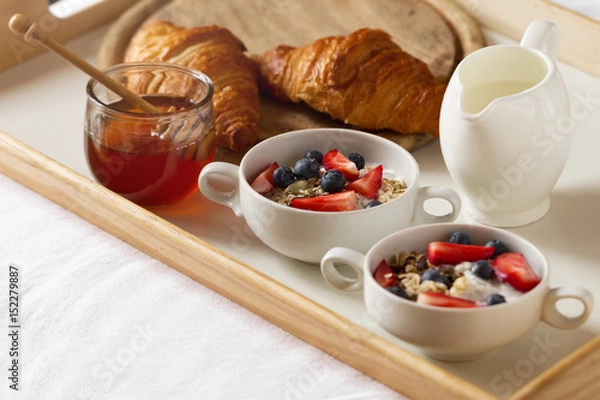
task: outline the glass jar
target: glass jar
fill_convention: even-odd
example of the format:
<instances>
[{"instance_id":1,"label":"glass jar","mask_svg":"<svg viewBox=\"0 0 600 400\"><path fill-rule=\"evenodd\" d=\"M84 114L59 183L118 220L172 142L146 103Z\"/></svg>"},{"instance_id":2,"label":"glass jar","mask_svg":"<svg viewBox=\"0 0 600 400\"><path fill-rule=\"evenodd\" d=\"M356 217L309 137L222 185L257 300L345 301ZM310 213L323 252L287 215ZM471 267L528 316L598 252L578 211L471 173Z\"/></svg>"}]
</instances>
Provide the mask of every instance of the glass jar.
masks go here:
<instances>
[{"instance_id":1,"label":"glass jar","mask_svg":"<svg viewBox=\"0 0 600 400\"><path fill-rule=\"evenodd\" d=\"M198 189L198 176L204 166L214 160L216 145L212 98L214 89L211 81L205 74L178 65L154 62L117 64L104 72L161 110L159 114L149 114L131 105L94 79L87 83L87 100L84 125L86 158L91 172L100 183L109 189L142 206L162 206L175 203L189 196Z\"/></svg>"}]
</instances>

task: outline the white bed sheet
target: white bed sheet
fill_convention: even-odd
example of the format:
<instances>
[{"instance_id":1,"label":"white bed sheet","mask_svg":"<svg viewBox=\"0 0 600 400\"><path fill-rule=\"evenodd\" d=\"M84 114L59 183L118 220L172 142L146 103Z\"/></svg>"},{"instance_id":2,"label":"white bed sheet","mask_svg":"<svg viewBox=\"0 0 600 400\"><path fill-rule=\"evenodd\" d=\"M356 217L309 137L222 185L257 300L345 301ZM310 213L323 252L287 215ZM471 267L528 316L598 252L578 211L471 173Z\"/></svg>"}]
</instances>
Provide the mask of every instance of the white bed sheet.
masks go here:
<instances>
[{"instance_id":1,"label":"white bed sheet","mask_svg":"<svg viewBox=\"0 0 600 400\"><path fill-rule=\"evenodd\" d=\"M384 400L404 398L395 392L188 278L6 177L0 174L0 312L2 316L0 399L64 399L75 400L118 399L331 399L339 400L362 399ZM18 392L9 389L7 355L10 344L6 314L8 307L8 271L10 263L19 267L20 316L20 379Z\"/></svg>"},{"instance_id":2,"label":"white bed sheet","mask_svg":"<svg viewBox=\"0 0 600 400\"><path fill-rule=\"evenodd\" d=\"M0 399L319 399L342 400L361 399L384 400L405 398L395 392L222 297L0 174L0 307L2 318L0 341ZM21 325L20 348L20 380L18 393L8 388L7 354L10 344L8 333L8 269L10 264L18 265L20 272L19 284ZM600 5L594 0L553 0L600 20Z\"/></svg>"}]
</instances>

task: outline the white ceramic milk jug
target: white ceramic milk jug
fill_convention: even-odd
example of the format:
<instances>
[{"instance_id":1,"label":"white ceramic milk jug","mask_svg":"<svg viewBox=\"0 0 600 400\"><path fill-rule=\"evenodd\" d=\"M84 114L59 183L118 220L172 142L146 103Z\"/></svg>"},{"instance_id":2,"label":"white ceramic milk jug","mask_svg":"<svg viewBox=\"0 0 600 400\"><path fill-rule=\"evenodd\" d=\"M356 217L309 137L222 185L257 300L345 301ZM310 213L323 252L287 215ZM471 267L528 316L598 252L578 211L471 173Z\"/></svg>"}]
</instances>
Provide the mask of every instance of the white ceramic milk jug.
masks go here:
<instances>
[{"instance_id":1,"label":"white ceramic milk jug","mask_svg":"<svg viewBox=\"0 0 600 400\"><path fill-rule=\"evenodd\" d=\"M550 205L549 195L564 167L569 151L573 127L567 91L555 63L558 44L558 28L549 21L536 20L529 25L519 45L500 45L485 47L467 56L458 66L452 76L443 100L440 119L440 143L444 159L450 174L462 193L466 211L472 218L484 224L503 227L521 226L538 220L548 212Z\"/></svg>"}]
</instances>

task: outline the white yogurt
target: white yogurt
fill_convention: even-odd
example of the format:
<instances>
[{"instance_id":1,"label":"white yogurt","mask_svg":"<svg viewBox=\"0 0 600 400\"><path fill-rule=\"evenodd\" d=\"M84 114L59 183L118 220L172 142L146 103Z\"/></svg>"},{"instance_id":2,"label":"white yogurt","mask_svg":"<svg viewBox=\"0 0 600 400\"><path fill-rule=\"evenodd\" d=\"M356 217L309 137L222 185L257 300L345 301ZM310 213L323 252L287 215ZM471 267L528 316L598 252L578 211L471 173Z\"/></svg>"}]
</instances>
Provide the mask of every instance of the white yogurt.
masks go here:
<instances>
[{"instance_id":1,"label":"white yogurt","mask_svg":"<svg viewBox=\"0 0 600 400\"><path fill-rule=\"evenodd\" d=\"M478 302L485 302L488 297L495 293L502 295L506 300L508 302L521 296L523 293L515 289L511 285L500 282L497 278L495 278L489 281L484 280L474 275L470 270L472 263L470 262L463 262L455 267L456 272L460 271L466 281L466 285L458 287L453 286L450 290L450 295Z\"/></svg>"}]
</instances>

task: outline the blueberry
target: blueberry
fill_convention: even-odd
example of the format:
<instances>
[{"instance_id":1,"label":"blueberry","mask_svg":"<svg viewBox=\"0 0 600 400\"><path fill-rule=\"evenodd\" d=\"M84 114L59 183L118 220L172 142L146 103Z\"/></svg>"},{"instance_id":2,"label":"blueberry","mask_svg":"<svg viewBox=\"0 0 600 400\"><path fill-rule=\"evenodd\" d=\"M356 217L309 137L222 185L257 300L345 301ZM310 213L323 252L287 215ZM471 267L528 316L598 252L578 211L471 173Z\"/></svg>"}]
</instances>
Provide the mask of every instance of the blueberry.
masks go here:
<instances>
[{"instance_id":1,"label":"blueberry","mask_svg":"<svg viewBox=\"0 0 600 400\"><path fill-rule=\"evenodd\" d=\"M314 159L320 164L322 164L323 159L323 155L320 151L316 150L310 150L305 154L304 158Z\"/></svg>"},{"instance_id":2,"label":"blueberry","mask_svg":"<svg viewBox=\"0 0 600 400\"><path fill-rule=\"evenodd\" d=\"M359 170L364 168L365 166L365 160L363 156L357 153L349 153L347 157L350 161L354 162Z\"/></svg>"},{"instance_id":3,"label":"blueberry","mask_svg":"<svg viewBox=\"0 0 600 400\"><path fill-rule=\"evenodd\" d=\"M273 175L273 183L280 188L284 189L295 181L295 177L293 172L290 167L282 166L284 167L279 167L274 170Z\"/></svg>"},{"instance_id":4,"label":"blueberry","mask_svg":"<svg viewBox=\"0 0 600 400\"><path fill-rule=\"evenodd\" d=\"M339 192L343 190L345 186L345 179L343 175L340 171L336 170L329 170L322 176L320 182L322 189L326 192L330 193L334 193Z\"/></svg>"},{"instance_id":5,"label":"blueberry","mask_svg":"<svg viewBox=\"0 0 600 400\"><path fill-rule=\"evenodd\" d=\"M409 296L408 295L404 289L398 286L394 285L386 288L388 291L396 295L405 299L410 300Z\"/></svg>"},{"instance_id":6,"label":"blueberry","mask_svg":"<svg viewBox=\"0 0 600 400\"><path fill-rule=\"evenodd\" d=\"M489 306L503 303L507 302L506 301L505 297L497 293L494 293L487 297L485 304Z\"/></svg>"},{"instance_id":7,"label":"blueberry","mask_svg":"<svg viewBox=\"0 0 600 400\"><path fill-rule=\"evenodd\" d=\"M294 174L298 179L309 180L307 179L318 177L319 173L320 166L318 162L313 158L302 158L295 163L294 168Z\"/></svg>"},{"instance_id":8,"label":"blueberry","mask_svg":"<svg viewBox=\"0 0 600 400\"><path fill-rule=\"evenodd\" d=\"M373 201L369 203L364 207L366 208L370 208L378 206L382 204L381 202L374 200L376 201Z\"/></svg>"},{"instance_id":9,"label":"blueberry","mask_svg":"<svg viewBox=\"0 0 600 400\"><path fill-rule=\"evenodd\" d=\"M444 284L448 287L452 286L451 285L448 279L444 276L437 270L433 269L429 269L424 272L421 276L421 283L428 280Z\"/></svg>"},{"instance_id":10,"label":"blueberry","mask_svg":"<svg viewBox=\"0 0 600 400\"><path fill-rule=\"evenodd\" d=\"M469 236L466 232L457 231L452 233L449 237L447 241L451 243L461 244L465 244L467 245L471 244L471 241Z\"/></svg>"},{"instance_id":11,"label":"blueberry","mask_svg":"<svg viewBox=\"0 0 600 400\"><path fill-rule=\"evenodd\" d=\"M471 266L471 272L476 276L481 279L489 281L493 279L495 275L494 270L488 262L484 260L479 260Z\"/></svg>"},{"instance_id":12,"label":"blueberry","mask_svg":"<svg viewBox=\"0 0 600 400\"><path fill-rule=\"evenodd\" d=\"M493 247L496 249L495 250L492 257L495 257L499 255L504 253L509 252L509 250L505 244L501 241L498 239L494 239L489 241L484 245L487 247Z\"/></svg>"}]
</instances>

